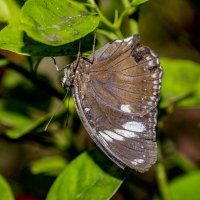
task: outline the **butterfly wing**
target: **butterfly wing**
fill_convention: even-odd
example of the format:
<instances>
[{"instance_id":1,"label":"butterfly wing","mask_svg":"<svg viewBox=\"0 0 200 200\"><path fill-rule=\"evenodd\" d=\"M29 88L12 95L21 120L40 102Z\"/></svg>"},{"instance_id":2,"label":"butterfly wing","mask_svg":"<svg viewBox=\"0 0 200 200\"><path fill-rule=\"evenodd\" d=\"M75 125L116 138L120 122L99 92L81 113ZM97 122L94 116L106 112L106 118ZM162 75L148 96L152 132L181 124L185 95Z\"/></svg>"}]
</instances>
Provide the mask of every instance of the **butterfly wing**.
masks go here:
<instances>
[{"instance_id":1,"label":"butterfly wing","mask_svg":"<svg viewBox=\"0 0 200 200\"><path fill-rule=\"evenodd\" d=\"M136 115L144 115L157 106L161 86L161 82L162 70L159 64L159 60L155 54L149 48L144 46L140 44L138 35L121 40L116 40L113 42L104 46L103 48L95 52L95 62L89 69L90 78L92 86L91 90L98 95L100 101L117 110L132 113ZM84 72L87 73L87 70Z\"/></svg>"},{"instance_id":2,"label":"butterfly wing","mask_svg":"<svg viewBox=\"0 0 200 200\"><path fill-rule=\"evenodd\" d=\"M160 92L162 71L157 56L147 47L140 44L138 36L134 36L121 40L115 40L114 42L107 44L102 48L95 52L93 65L81 58L75 76L73 92L75 102L78 113L86 129L97 144L116 164L123 168L128 166L141 172L148 170L151 165L156 161L157 155L156 144L155 140L156 136L155 129L157 112L156 108Z\"/></svg>"}]
</instances>

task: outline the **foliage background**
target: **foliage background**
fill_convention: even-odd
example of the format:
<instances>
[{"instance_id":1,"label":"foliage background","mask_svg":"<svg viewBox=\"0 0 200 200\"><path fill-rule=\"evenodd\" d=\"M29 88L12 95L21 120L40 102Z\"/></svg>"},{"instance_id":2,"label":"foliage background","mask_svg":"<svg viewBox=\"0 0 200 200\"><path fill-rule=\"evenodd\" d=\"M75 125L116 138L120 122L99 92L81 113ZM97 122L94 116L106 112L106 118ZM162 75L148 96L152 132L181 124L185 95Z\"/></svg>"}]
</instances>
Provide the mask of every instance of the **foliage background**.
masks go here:
<instances>
[{"instance_id":1,"label":"foliage background","mask_svg":"<svg viewBox=\"0 0 200 200\"><path fill-rule=\"evenodd\" d=\"M19 200L64 199L120 199L200 199L199 187L200 177L200 89L200 29L198 24L200 16L200 3L196 0L155 0L147 1L135 0L131 6L128 0L115 1L111 0L97 0L97 7L89 7L90 11L100 13L100 23L97 30L97 41L96 48L117 37L122 38L139 32L141 36L141 42L150 47L160 56L161 64L164 69L164 74L162 88L162 96L159 109L158 136L159 158L157 163L148 173L140 174L134 171L123 172L113 164L97 149L81 124L74 108L72 98L62 101L66 92L60 87L60 74L55 72L54 65L50 58L41 59L45 56L63 56L56 58L58 66L63 66L75 59L79 43L73 41L94 30L98 23L91 24L83 21L84 25L90 28L80 28L87 32L76 34L71 34L71 44L65 45L68 41L60 41L48 36L49 41L44 41L34 29L34 23L27 16L35 15L40 23L41 17L37 12L38 2L32 6L30 12L23 8L22 21L20 21L20 9L26 1L21 0L0 0L0 84L0 174L0 195L2 200L15 199ZM83 39L81 52L86 55L92 48L93 32ZM51 9L42 11L45 16L52 20L48 15L54 11L58 2L54 0ZM43 130L53 113L56 114L47 131ZM29 36L19 30L21 22L26 33L32 32ZM65 126L67 111L67 106L69 111L68 126ZM123 20L116 21L116 9ZM113 26L112 21L118 22ZM31 57L24 56L29 53ZM92 0L86 3L94 3Z\"/></svg>"}]
</instances>

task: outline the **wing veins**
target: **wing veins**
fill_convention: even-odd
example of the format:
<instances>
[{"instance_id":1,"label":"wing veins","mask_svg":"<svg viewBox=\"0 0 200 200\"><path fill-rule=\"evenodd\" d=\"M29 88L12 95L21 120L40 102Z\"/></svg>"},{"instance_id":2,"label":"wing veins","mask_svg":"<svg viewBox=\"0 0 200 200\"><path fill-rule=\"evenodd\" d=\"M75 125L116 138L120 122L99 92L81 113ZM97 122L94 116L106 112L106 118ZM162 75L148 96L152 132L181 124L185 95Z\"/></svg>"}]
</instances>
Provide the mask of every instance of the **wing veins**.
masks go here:
<instances>
[{"instance_id":1,"label":"wing veins","mask_svg":"<svg viewBox=\"0 0 200 200\"><path fill-rule=\"evenodd\" d=\"M121 111L121 110L114 108L110 106L100 97L99 96L94 88L92 86L91 88L96 95L95 96L92 92L93 99L94 98L98 104L103 104L104 106L109 108L120 113ZM124 113L125 115L132 116L139 116L133 113L129 114L130 113ZM143 114L141 117L145 116L147 114ZM153 124L155 123L149 122L147 122ZM111 122L110 125L112 126ZM101 103L100 100L99 99L101 99ZM98 98L95 97L97 97L98 95ZM153 107L152 110L154 109ZM102 113L104 113L103 111ZM117 125L116 126L117 128Z\"/></svg>"},{"instance_id":2,"label":"wing veins","mask_svg":"<svg viewBox=\"0 0 200 200\"><path fill-rule=\"evenodd\" d=\"M153 58L147 61L146 59L144 62L138 63L134 65L124 69L116 71L112 71L108 70L111 69L111 68L116 66L114 65L113 65L110 67L106 69L100 70L89 70L92 72L100 72L105 71L116 72L120 72L126 70L130 68L139 67L147 62L151 61L156 58ZM121 60L117 63L118 64L124 60L125 58ZM125 53L129 50L129 48L126 52L125 50ZM158 65L159 67L159 64Z\"/></svg>"},{"instance_id":3,"label":"wing veins","mask_svg":"<svg viewBox=\"0 0 200 200\"><path fill-rule=\"evenodd\" d=\"M123 112L119 109L111 106L104 101L98 94L96 91L96 90L91 84L90 88L91 88L93 92L91 92L92 97L100 104L103 104L104 106L109 108L115 111L126 114L126 115L131 116L131 115L134 116L143 116L147 114L145 113L139 113L141 114L137 113L127 113ZM147 110L149 111L153 110L156 106L152 106Z\"/></svg>"},{"instance_id":4,"label":"wing veins","mask_svg":"<svg viewBox=\"0 0 200 200\"><path fill-rule=\"evenodd\" d=\"M111 55L110 57L115 53L116 53L124 41L121 43L120 44ZM101 54L99 57L101 57L107 49L105 49ZM112 43L109 44L112 45ZM107 57L107 59L108 59L108 58Z\"/></svg>"},{"instance_id":5,"label":"wing veins","mask_svg":"<svg viewBox=\"0 0 200 200\"><path fill-rule=\"evenodd\" d=\"M139 149L132 148L129 146L128 148L127 147L127 145L123 144L124 143L118 140L117 143L120 144L120 145L125 147L128 149L129 149L140 152L140 153L144 152L141 150L137 150ZM134 138L135 143L136 142L139 142L140 144L141 140L141 136L140 138ZM105 134L109 137L112 139L114 139L110 136L109 135L109 133L108 135L105 131L104 134ZM149 148L145 148L145 151L146 149L149 153L150 149ZM122 136L122 135L119 134L115 132L114 133L120 136ZM146 141L153 141L150 139L148 140ZM123 136L124 137L124 138L129 139L127 138Z\"/></svg>"},{"instance_id":6,"label":"wing veins","mask_svg":"<svg viewBox=\"0 0 200 200\"><path fill-rule=\"evenodd\" d=\"M141 95L140 93L137 93L137 92L132 92L133 91L125 90L125 89L118 87L118 85L112 84L116 88L123 91L128 92L128 93L132 93L132 94L138 95L138 96ZM102 82L100 80L97 80L100 83L105 85L106 83ZM146 93L145 96L148 96L151 97L151 96L155 96L155 95L147 95ZM142 94L143 95L143 94Z\"/></svg>"}]
</instances>

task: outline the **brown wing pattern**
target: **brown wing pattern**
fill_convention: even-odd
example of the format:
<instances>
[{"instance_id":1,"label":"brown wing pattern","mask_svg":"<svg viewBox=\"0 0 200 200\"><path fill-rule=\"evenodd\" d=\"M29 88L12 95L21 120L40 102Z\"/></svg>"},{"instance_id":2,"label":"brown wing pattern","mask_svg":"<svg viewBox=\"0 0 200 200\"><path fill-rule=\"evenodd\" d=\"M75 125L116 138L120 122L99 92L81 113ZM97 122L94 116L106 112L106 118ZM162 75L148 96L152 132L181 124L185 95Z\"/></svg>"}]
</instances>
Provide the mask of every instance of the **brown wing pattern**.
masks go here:
<instances>
[{"instance_id":1,"label":"brown wing pattern","mask_svg":"<svg viewBox=\"0 0 200 200\"><path fill-rule=\"evenodd\" d=\"M93 64L86 70L84 72L89 75L91 89L95 93L100 95L101 97L100 101L103 101L106 105L110 105L113 109L124 112L136 114L141 116L149 112L153 107L155 108L159 99L159 95L160 91L161 83L162 70L159 64L159 60L155 54L147 47L145 47L139 43L139 37L131 37L124 40L117 40L107 45L95 53L95 60Z\"/></svg>"},{"instance_id":2,"label":"brown wing pattern","mask_svg":"<svg viewBox=\"0 0 200 200\"><path fill-rule=\"evenodd\" d=\"M80 118L93 139L102 150L115 162L122 168L128 166L141 172L148 170L151 165L156 161L157 155L155 137L156 139L155 129L157 112L156 108L160 93L162 71L157 56L147 47L140 44L138 36L134 36L121 40L117 40L104 46L104 47L96 51L94 56L95 58L93 65L81 58L75 76L73 92L76 105Z\"/></svg>"}]
</instances>

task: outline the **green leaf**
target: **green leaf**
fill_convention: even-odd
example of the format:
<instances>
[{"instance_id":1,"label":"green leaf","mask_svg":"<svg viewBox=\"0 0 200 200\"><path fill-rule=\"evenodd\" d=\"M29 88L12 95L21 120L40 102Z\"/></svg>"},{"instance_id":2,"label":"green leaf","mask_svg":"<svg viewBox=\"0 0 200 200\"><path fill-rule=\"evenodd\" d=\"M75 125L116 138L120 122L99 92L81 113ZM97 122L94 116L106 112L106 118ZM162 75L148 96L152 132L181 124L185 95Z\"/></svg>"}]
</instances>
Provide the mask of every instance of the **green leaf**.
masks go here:
<instances>
[{"instance_id":1,"label":"green leaf","mask_svg":"<svg viewBox=\"0 0 200 200\"><path fill-rule=\"evenodd\" d=\"M43 128L45 123L46 124L50 117L50 115L48 115L36 121L33 120L19 113L9 111L6 109L4 107L5 104L3 100L1 100L0 103L0 122L7 127L9 127L10 128L6 130L6 135L11 138L14 139L16 139L37 129L42 126Z\"/></svg>"},{"instance_id":2,"label":"green leaf","mask_svg":"<svg viewBox=\"0 0 200 200\"><path fill-rule=\"evenodd\" d=\"M28 118L22 115L9 112L5 113L4 111L0 111L0 116L2 113L4 114L2 118L0 118L0 121L4 121L4 124L10 125L8 124L12 125L12 129L6 131L6 135L11 138L14 139L20 138L21 137L25 135L43 128L44 130L45 124L46 126L51 117L51 114L49 114L35 121ZM7 119L2 119L3 117Z\"/></svg>"},{"instance_id":3,"label":"green leaf","mask_svg":"<svg viewBox=\"0 0 200 200\"><path fill-rule=\"evenodd\" d=\"M149 0L134 0L130 3L134 6L136 6L144 3L148 1Z\"/></svg>"},{"instance_id":4,"label":"green leaf","mask_svg":"<svg viewBox=\"0 0 200 200\"><path fill-rule=\"evenodd\" d=\"M18 138L23 135L27 133L27 132L33 125L33 121L29 118L25 116L18 113L9 111L4 108L5 104L5 103L2 99L0 102L0 120L1 124L2 124L10 128L6 131L6 135L11 138L15 139Z\"/></svg>"},{"instance_id":5,"label":"green leaf","mask_svg":"<svg viewBox=\"0 0 200 200\"><path fill-rule=\"evenodd\" d=\"M14 197L10 188L10 187L4 178L0 175L0 192L1 200L14 200Z\"/></svg>"},{"instance_id":6,"label":"green leaf","mask_svg":"<svg viewBox=\"0 0 200 200\"><path fill-rule=\"evenodd\" d=\"M104 155L97 153L97 151L92 151L92 153L83 153L71 162L65 169L58 177L51 188L47 196L47 200L71 200L75 199L88 200L103 200L110 199L122 183L123 176L122 174L122 170L116 171L120 169L111 167L110 167L105 159ZM97 164L98 162L107 164L107 168L112 169L108 173L101 168ZM105 160L98 160L103 158Z\"/></svg>"},{"instance_id":7,"label":"green leaf","mask_svg":"<svg viewBox=\"0 0 200 200\"><path fill-rule=\"evenodd\" d=\"M77 55L78 47L78 41L73 42L65 45L57 46L52 46L44 44L43 44L32 39L25 34L20 28L20 24L18 23L10 23L10 24L0 31L0 48L3 49L9 50L15 52L19 54L35 56L54 56L73 55ZM92 45L84 45L86 44L92 44L93 38L91 37L85 37L82 39L82 43L84 44L81 49L82 52L87 51L90 49L92 49Z\"/></svg>"},{"instance_id":8,"label":"green leaf","mask_svg":"<svg viewBox=\"0 0 200 200\"><path fill-rule=\"evenodd\" d=\"M173 200L181 200L185 199L198 200L200 199L199 185L200 181L200 171L197 171L190 173L181 177L175 179L170 183L169 188L170 186L171 195Z\"/></svg>"},{"instance_id":9,"label":"green leaf","mask_svg":"<svg viewBox=\"0 0 200 200\"><path fill-rule=\"evenodd\" d=\"M55 56L72 55L76 55L78 50L78 42L69 43L64 45L58 46L51 46L34 40L27 36L27 34L22 30L21 23L19 18L20 12L20 8L18 4L13 0L9 0L5 3L7 3L9 10L11 14L10 23L0 31L0 48L8 50L15 52L19 54L35 56ZM80 38L85 35L92 31L92 25L96 24L94 28L98 25L97 21L99 21L99 17L89 14L87 18L86 16L83 24L77 25L79 28L84 26L84 23L89 23L89 28L85 26L84 34L80 34L75 37L71 38L71 41ZM83 37L83 44L90 44L92 39L89 37ZM84 45L81 49L82 53L90 48L86 45ZM65 30L55 30L55 33L60 32L66 32L67 27L66 25ZM27 12L25 8L24 15L25 21L30 18L25 14ZM29 30L29 23L27 26L25 23L25 27ZM40 3L38 3L38 7L35 5L38 8L41 3L45 1L43 1ZM45 13L51 12L48 9ZM47 5L48 4L53 1L48 1ZM28 12L32 11L32 7ZM34 20L34 16L30 19ZM33 34L38 35L38 32ZM29 2L28 0L25 5ZM57 4L53 5L56 6ZM67 3L65 6L66 7ZM68 42L63 42L66 43ZM61 44L56 44L59 45Z\"/></svg>"},{"instance_id":10,"label":"green leaf","mask_svg":"<svg viewBox=\"0 0 200 200\"><path fill-rule=\"evenodd\" d=\"M8 21L10 17L10 13L7 5L4 0L0 0L0 21L3 22L7 22Z\"/></svg>"},{"instance_id":11,"label":"green leaf","mask_svg":"<svg viewBox=\"0 0 200 200\"><path fill-rule=\"evenodd\" d=\"M6 12L5 10L3 11L7 13L6 21L13 22L13 23L19 21L20 13L20 9L19 0L4 0L4 2L6 5Z\"/></svg>"},{"instance_id":12,"label":"green leaf","mask_svg":"<svg viewBox=\"0 0 200 200\"><path fill-rule=\"evenodd\" d=\"M184 99L178 102L178 106L195 106L200 104L200 89L199 91L200 85L200 64L194 62L189 60L182 60L165 58L161 58L161 65L164 69L164 73L162 81L162 96L161 107L165 107L166 106L170 103L178 100L179 99L183 98ZM186 98L183 97L188 97Z\"/></svg>"},{"instance_id":13,"label":"green leaf","mask_svg":"<svg viewBox=\"0 0 200 200\"><path fill-rule=\"evenodd\" d=\"M19 18L20 14L20 8L18 4L15 0L6 0L6 6L8 10L9 16L7 14L7 21L9 21L9 24L4 28L0 31L0 48L3 49L10 50L17 53L20 52L21 52L21 48L23 45L23 37L22 33L19 28L20 26Z\"/></svg>"},{"instance_id":14,"label":"green leaf","mask_svg":"<svg viewBox=\"0 0 200 200\"><path fill-rule=\"evenodd\" d=\"M130 23L131 34L134 35L134 34L138 34L139 33L138 26L138 22L137 21L133 19L129 19Z\"/></svg>"},{"instance_id":15,"label":"green leaf","mask_svg":"<svg viewBox=\"0 0 200 200\"><path fill-rule=\"evenodd\" d=\"M43 173L49 175L57 175L66 165L66 161L63 157L59 156L51 156L53 157L48 157L32 162L30 168L32 173L35 174L39 174Z\"/></svg>"},{"instance_id":16,"label":"green leaf","mask_svg":"<svg viewBox=\"0 0 200 200\"><path fill-rule=\"evenodd\" d=\"M31 130L32 130L33 122L32 120L24 116L19 114L19 113L10 112L2 109L0 109L0 120L1 124L4 124L5 126L12 127L12 129L8 129L6 132L6 135L11 138L15 139L20 137L30 132L28 131Z\"/></svg>"},{"instance_id":17,"label":"green leaf","mask_svg":"<svg viewBox=\"0 0 200 200\"><path fill-rule=\"evenodd\" d=\"M28 37L20 28L20 24L18 23L10 23L10 24L0 31L0 48L3 49L9 50L19 54L25 55L38 56L62 56L67 54L68 55L76 55L78 50L78 44L74 43L60 46L52 46L40 43ZM85 40L89 40L86 38L82 39ZM82 50L84 50L83 47Z\"/></svg>"},{"instance_id":18,"label":"green leaf","mask_svg":"<svg viewBox=\"0 0 200 200\"><path fill-rule=\"evenodd\" d=\"M20 24L18 23L10 23L10 24L5 27L5 28L0 31L0 48L3 49L9 50L18 53L25 54L27 53L23 53L23 49L22 51L23 46L25 46L23 40L23 32L21 32L19 28Z\"/></svg>"},{"instance_id":19,"label":"green leaf","mask_svg":"<svg viewBox=\"0 0 200 200\"><path fill-rule=\"evenodd\" d=\"M23 29L29 36L37 41L50 45L56 46L65 44L74 41L83 37L94 30L98 26L99 22L99 17L95 14L90 13L84 8L82 4L72 1L66 0L68 1L46 0L28 0L24 5L21 12L21 21L23 25Z\"/></svg>"}]
</instances>

